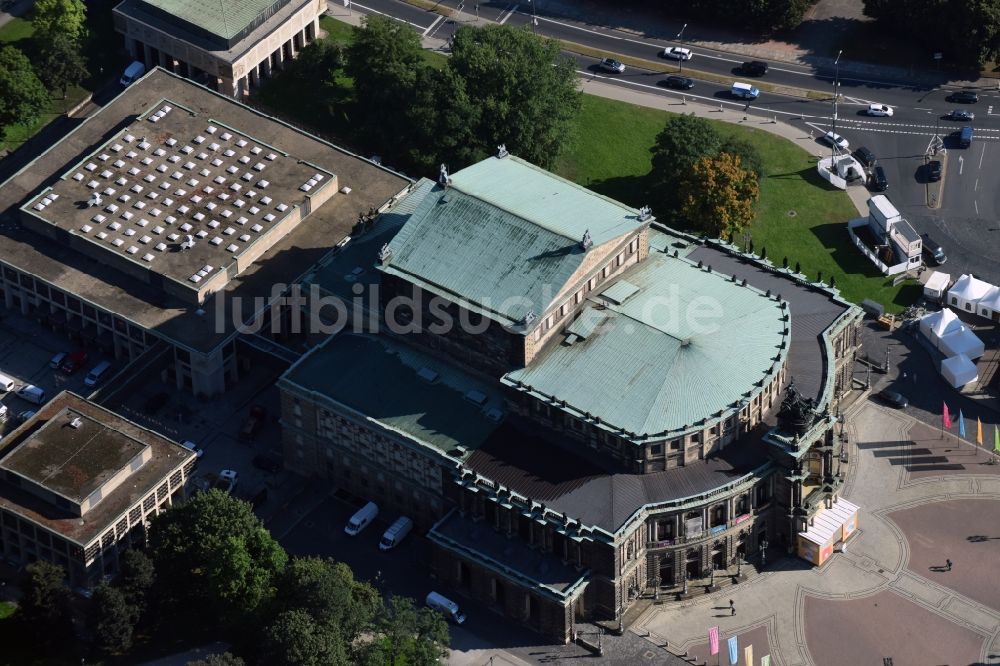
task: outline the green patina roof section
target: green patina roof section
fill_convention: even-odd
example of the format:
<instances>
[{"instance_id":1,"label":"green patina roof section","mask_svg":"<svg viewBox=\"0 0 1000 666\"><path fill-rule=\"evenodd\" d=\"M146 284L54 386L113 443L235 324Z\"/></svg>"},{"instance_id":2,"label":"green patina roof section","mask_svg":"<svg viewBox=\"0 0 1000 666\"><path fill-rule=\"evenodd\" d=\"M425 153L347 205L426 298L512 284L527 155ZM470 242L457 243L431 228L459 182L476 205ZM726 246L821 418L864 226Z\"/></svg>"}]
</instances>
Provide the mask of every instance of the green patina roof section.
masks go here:
<instances>
[{"instance_id":1,"label":"green patina roof section","mask_svg":"<svg viewBox=\"0 0 1000 666\"><path fill-rule=\"evenodd\" d=\"M753 289L730 282L727 277L697 268L688 261L661 255L652 255L625 277L640 290L621 305L586 308L579 317L606 318L583 340L570 335L571 344L555 344L527 367L507 374L502 381L513 386L519 380L528 389L566 401L568 408L600 418L603 423L639 435L676 434L689 429L704 418L713 419L719 412L735 409L747 392L761 391L758 382L777 371L776 359L787 354L791 321L782 321L787 312L778 302Z\"/></svg>"},{"instance_id":2,"label":"green patina roof section","mask_svg":"<svg viewBox=\"0 0 1000 666\"><path fill-rule=\"evenodd\" d=\"M249 25L263 12L275 4L275 0L142 0L147 4L159 9L222 38L231 39Z\"/></svg>"},{"instance_id":3,"label":"green patina roof section","mask_svg":"<svg viewBox=\"0 0 1000 666\"><path fill-rule=\"evenodd\" d=\"M387 338L368 335L341 334L332 338L293 366L281 379L306 390L325 396L362 414L367 418L445 453L450 453L459 445L466 447L470 452L482 444L499 424L486 416L486 410L504 408L499 386L490 385L471 376L454 366ZM464 394L475 390L488 398L484 404L472 403ZM426 381L417 374L425 368L438 375L433 382Z\"/></svg>"},{"instance_id":4,"label":"green patina roof section","mask_svg":"<svg viewBox=\"0 0 1000 666\"><path fill-rule=\"evenodd\" d=\"M589 229L595 247L646 226L634 210L593 193L516 158L510 157L502 159L490 158L454 174L449 189L437 186L426 196L391 243L392 257L381 269L456 301L471 303L485 315L507 326L521 321L529 311L540 316L587 256L579 242Z\"/></svg>"}]
</instances>

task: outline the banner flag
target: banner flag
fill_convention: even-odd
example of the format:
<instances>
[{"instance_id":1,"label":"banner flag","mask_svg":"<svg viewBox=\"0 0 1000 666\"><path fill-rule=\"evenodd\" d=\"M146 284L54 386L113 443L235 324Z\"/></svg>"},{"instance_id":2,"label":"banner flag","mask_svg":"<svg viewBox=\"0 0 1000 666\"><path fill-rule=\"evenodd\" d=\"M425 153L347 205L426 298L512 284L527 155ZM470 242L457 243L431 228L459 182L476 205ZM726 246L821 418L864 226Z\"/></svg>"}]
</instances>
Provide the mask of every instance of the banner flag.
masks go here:
<instances>
[{"instance_id":1,"label":"banner flag","mask_svg":"<svg viewBox=\"0 0 1000 666\"><path fill-rule=\"evenodd\" d=\"M943 405L942 419L943 421L943 427L946 429L950 429L952 426L952 422L948 406L945 402Z\"/></svg>"},{"instance_id":2,"label":"banner flag","mask_svg":"<svg viewBox=\"0 0 1000 666\"><path fill-rule=\"evenodd\" d=\"M959 417L959 434L963 439L966 437L966 433L964 421L964 414L960 408Z\"/></svg>"},{"instance_id":3,"label":"banner flag","mask_svg":"<svg viewBox=\"0 0 1000 666\"><path fill-rule=\"evenodd\" d=\"M737 636L733 636L728 639L728 647L730 663L731 666L736 666L738 662L738 651Z\"/></svg>"},{"instance_id":4,"label":"banner flag","mask_svg":"<svg viewBox=\"0 0 1000 666\"><path fill-rule=\"evenodd\" d=\"M717 655L719 652L719 627L710 627L708 634L710 646L710 655Z\"/></svg>"},{"instance_id":5,"label":"banner flag","mask_svg":"<svg viewBox=\"0 0 1000 666\"><path fill-rule=\"evenodd\" d=\"M761 657L761 661L760 666L770 666L770 655L766 655L766 656Z\"/></svg>"},{"instance_id":6,"label":"banner flag","mask_svg":"<svg viewBox=\"0 0 1000 666\"><path fill-rule=\"evenodd\" d=\"M1000 453L1000 428L995 424L995 431L994 444L995 442L994 450L998 453Z\"/></svg>"},{"instance_id":7,"label":"banner flag","mask_svg":"<svg viewBox=\"0 0 1000 666\"><path fill-rule=\"evenodd\" d=\"M744 651L745 665L752 666L753 662L753 649L752 644L744 647Z\"/></svg>"},{"instance_id":8,"label":"banner flag","mask_svg":"<svg viewBox=\"0 0 1000 666\"><path fill-rule=\"evenodd\" d=\"M983 443L983 437L981 420L977 416L977 443L981 446Z\"/></svg>"}]
</instances>

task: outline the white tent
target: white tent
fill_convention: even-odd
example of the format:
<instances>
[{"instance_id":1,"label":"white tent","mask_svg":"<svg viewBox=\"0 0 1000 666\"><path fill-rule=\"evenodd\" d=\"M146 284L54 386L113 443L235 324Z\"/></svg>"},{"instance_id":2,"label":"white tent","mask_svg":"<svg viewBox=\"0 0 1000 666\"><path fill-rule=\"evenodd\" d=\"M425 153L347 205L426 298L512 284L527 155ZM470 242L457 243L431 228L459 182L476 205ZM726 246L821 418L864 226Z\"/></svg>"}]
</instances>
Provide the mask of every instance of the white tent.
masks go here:
<instances>
[{"instance_id":1,"label":"white tent","mask_svg":"<svg viewBox=\"0 0 1000 666\"><path fill-rule=\"evenodd\" d=\"M994 287L991 291L978 302L978 314L982 317L996 321L1000 321L1000 288Z\"/></svg>"},{"instance_id":2,"label":"white tent","mask_svg":"<svg viewBox=\"0 0 1000 666\"><path fill-rule=\"evenodd\" d=\"M978 379L978 374L976 366L968 357L963 354L959 354L954 356L947 358L941 363L941 374L953 387L958 388Z\"/></svg>"},{"instance_id":3,"label":"white tent","mask_svg":"<svg viewBox=\"0 0 1000 666\"><path fill-rule=\"evenodd\" d=\"M943 299L950 283L950 274L944 273L939 271L935 271L930 274L924 286L924 293L925 297L935 300L939 300Z\"/></svg>"},{"instance_id":4,"label":"white tent","mask_svg":"<svg viewBox=\"0 0 1000 666\"><path fill-rule=\"evenodd\" d=\"M947 308L941 309L941 311L925 315L920 319L919 330L936 346L941 337L960 328L962 323L954 312Z\"/></svg>"},{"instance_id":5,"label":"white tent","mask_svg":"<svg viewBox=\"0 0 1000 666\"><path fill-rule=\"evenodd\" d=\"M965 274L959 277L948 293L948 304L962 310L978 314L977 304L980 300L989 295L991 291L996 288L992 285L982 281L969 274Z\"/></svg>"},{"instance_id":6,"label":"white tent","mask_svg":"<svg viewBox=\"0 0 1000 666\"><path fill-rule=\"evenodd\" d=\"M951 356L962 354L971 359L976 359L983 355L985 350L983 342L969 329L962 325L958 330L952 331L941 337L937 344L938 348L947 356Z\"/></svg>"}]
</instances>

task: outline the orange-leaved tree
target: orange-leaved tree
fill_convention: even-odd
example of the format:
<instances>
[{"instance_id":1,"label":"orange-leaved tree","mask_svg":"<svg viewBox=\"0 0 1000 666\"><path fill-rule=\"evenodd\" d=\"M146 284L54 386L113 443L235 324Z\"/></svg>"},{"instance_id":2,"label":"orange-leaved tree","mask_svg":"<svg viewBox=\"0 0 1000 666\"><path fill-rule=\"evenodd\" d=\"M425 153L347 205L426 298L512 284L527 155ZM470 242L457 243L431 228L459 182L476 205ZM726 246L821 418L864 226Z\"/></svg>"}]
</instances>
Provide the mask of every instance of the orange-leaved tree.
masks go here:
<instances>
[{"instance_id":1,"label":"orange-leaved tree","mask_svg":"<svg viewBox=\"0 0 1000 666\"><path fill-rule=\"evenodd\" d=\"M727 239L732 239L746 228L753 219L755 206L760 194L756 175L742 167L739 157L723 152L716 155L702 157L692 167L682 186L682 200L681 213L692 229L712 237Z\"/></svg>"}]
</instances>

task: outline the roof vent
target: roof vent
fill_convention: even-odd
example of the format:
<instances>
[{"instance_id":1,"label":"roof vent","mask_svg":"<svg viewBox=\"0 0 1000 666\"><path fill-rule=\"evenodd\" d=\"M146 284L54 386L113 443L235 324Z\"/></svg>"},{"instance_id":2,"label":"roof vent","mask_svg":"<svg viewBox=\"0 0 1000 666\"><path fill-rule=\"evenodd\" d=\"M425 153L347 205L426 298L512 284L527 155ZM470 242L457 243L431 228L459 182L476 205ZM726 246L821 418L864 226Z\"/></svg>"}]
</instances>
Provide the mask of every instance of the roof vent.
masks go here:
<instances>
[{"instance_id":1,"label":"roof vent","mask_svg":"<svg viewBox=\"0 0 1000 666\"><path fill-rule=\"evenodd\" d=\"M439 373L429 368L425 367L421 367L417 372L417 376L424 381L428 383L432 383L436 381L439 377Z\"/></svg>"},{"instance_id":2,"label":"roof vent","mask_svg":"<svg viewBox=\"0 0 1000 666\"><path fill-rule=\"evenodd\" d=\"M488 408L484 413L487 419L496 423L498 423L502 420L503 416L503 411L497 408Z\"/></svg>"},{"instance_id":3,"label":"roof vent","mask_svg":"<svg viewBox=\"0 0 1000 666\"><path fill-rule=\"evenodd\" d=\"M506 148L505 144L501 144L497 147L498 149L497 158L501 159L505 158L509 156L509 152Z\"/></svg>"},{"instance_id":4,"label":"roof vent","mask_svg":"<svg viewBox=\"0 0 1000 666\"><path fill-rule=\"evenodd\" d=\"M70 421L69 426L75 429L79 429L83 423L82 419L79 417L75 417Z\"/></svg>"},{"instance_id":5,"label":"roof vent","mask_svg":"<svg viewBox=\"0 0 1000 666\"><path fill-rule=\"evenodd\" d=\"M482 392L474 389L465 392L464 398L469 401L480 406L485 405L488 399L488 396Z\"/></svg>"}]
</instances>

